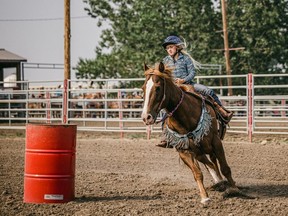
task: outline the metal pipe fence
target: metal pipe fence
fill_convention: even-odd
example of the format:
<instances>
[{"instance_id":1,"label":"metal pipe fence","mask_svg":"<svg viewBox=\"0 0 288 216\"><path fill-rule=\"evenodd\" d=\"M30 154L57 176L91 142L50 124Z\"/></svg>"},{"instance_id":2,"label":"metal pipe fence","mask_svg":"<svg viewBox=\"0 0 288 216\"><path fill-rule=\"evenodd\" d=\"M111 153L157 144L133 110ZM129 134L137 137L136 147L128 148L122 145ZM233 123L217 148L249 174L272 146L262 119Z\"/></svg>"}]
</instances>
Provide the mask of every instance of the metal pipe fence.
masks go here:
<instances>
[{"instance_id":1,"label":"metal pipe fence","mask_svg":"<svg viewBox=\"0 0 288 216\"><path fill-rule=\"evenodd\" d=\"M23 86L23 88L4 88L0 90L0 129L24 129L27 123L69 123L77 124L79 130L89 131L120 132L122 137L123 133L147 133L148 138L151 133L157 133L161 132L161 125L146 126L142 123L141 116L143 102L141 85L145 82L143 78L135 79L106 79L84 80L46 81L34 81L10 82L11 86ZM208 76L200 76L196 77L197 82L207 85L216 92L226 108L234 112L234 117L230 123L227 131L233 133L244 133L252 137L252 134L260 133L273 134L288 134L288 94L277 94L277 89L284 89L287 93L288 89L288 84L271 84L263 85L260 79L280 78L287 77L288 75L284 74L275 74L271 75L267 74L259 75L247 74L249 75L232 75L232 82L237 79L237 83L242 83L239 85L227 86L226 81L228 76L224 75ZM233 91L233 96L226 95L230 87Z\"/></svg>"}]
</instances>

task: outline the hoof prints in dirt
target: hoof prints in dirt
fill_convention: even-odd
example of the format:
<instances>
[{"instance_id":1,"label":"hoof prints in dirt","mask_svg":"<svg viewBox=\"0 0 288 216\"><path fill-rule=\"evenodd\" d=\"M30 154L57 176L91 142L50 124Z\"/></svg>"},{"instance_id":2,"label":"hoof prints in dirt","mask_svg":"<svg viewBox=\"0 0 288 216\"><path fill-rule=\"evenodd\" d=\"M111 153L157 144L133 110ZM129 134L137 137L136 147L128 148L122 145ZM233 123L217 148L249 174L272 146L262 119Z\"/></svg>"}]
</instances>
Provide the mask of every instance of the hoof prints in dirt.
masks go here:
<instances>
[{"instance_id":1,"label":"hoof prints in dirt","mask_svg":"<svg viewBox=\"0 0 288 216\"><path fill-rule=\"evenodd\" d=\"M23 203L23 182L25 147L25 139L3 138L0 142L0 215L10 216L19 215L132 215L206 215L280 215L287 215L288 191L288 170L287 165L288 145L277 145L272 143L264 145L256 144L262 142L248 143L246 137L233 137L233 142L229 142L229 138L224 140L225 152L237 185L242 193L223 198L223 188L208 190L211 200L207 206L203 206L200 202L198 189L190 170L184 165L179 162L179 157L174 149L163 149L154 147L159 140L133 139L113 139L109 137L77 140L75 200L64 204L29 204ZM204 178L206 187L210 185L212 180L208 172L203 169Z\"/></svg>"}]
</instances>

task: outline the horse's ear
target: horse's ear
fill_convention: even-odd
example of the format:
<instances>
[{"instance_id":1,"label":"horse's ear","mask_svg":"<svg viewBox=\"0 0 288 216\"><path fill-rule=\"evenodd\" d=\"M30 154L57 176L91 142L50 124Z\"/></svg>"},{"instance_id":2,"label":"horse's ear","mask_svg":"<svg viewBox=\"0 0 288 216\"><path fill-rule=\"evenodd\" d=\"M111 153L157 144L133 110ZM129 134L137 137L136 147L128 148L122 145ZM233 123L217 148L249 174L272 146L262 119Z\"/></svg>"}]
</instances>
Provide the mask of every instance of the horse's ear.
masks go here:
<instances>
[{"instance_id":1,"label":"horse's ear","mask_svg":"<svg viewBox=\"0 0 288 216\"><path fill-rule=\"evenodd\" d=\"M162 74L165 70L165 66L163 62L160 62L159 65L159 70Z\"/></svg>"},{"instance_id":2,"label":"horse's ear","mask_svg":"<svg viewBox=\"0 0 288 216\"><path fill-rule=\"evenodd\" d=\"M146 63L145 61L144 63L144 71L148 70L149 68Z\"/></svg>"}]
</instances>

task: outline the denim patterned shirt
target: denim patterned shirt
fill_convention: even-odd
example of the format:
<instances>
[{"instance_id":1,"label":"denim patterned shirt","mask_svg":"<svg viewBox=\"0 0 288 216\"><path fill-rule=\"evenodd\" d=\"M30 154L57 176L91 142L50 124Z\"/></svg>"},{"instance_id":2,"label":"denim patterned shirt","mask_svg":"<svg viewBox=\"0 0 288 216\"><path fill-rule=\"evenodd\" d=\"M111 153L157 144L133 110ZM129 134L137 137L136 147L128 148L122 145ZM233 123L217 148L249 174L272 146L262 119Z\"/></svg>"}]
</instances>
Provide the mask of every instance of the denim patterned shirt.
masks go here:
<instances>
[{"instance_id":1,"label":"denim patterned shirt","mask_svg":"<svg viewBox=\"0 0 288 216\"><path fill-rule=\"evenodd\" d=\"M163 59L163 63L169 67L174 69L173 72L174 77L177 78L183 79L185 80L185 84L192 84L194 83L193 80L196 74L195 75L195 70L193 62L189 56L181 53L180 52L178 58L176 61L170 56L169 55L167 56Z\"/></svg>"}]
</instances>

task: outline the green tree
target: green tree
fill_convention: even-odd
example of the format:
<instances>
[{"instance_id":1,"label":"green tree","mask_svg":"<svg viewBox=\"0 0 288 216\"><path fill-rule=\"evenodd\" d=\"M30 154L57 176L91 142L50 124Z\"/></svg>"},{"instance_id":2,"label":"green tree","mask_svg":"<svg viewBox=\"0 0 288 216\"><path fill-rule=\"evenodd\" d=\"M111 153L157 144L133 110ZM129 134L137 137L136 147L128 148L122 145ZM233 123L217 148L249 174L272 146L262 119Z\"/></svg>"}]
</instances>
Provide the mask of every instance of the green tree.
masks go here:
<instances>
[{"instance_id":1,"label":"green tree","mask_svg":"<svg viewBox=\"0 0 288 216\"><path fill-rule=\"evenodd\" d=\"M143 77L143 63L153 64L161 59L166 55L165 51L161 48L162 41L170 34L176 34L183 37L189 45L189 49L194 57L199 61L205 63L215 63L219 62L219 55L211 50L219 47L219 40L221 40L221 35L217 32L221 27L221 18L219 12L216 12L212 0L197 0L192 1L182 0L177 1L171 0L161 0L157 1L151 0L89 0L87 11L92 17L96 18L99 26L104 22L109 22L110 28L102 32L100 45L96 48L96 59L90 60L80 59L76 69L78 72L77 77L105 78L112 77Z\"/></svg>"},{"instance_id":2,"label":"green tree","mask_svg":"<svg viewBox=\"0 0 288 216\"><path fill-rule=\"evenodd\" d=\"M151 64L161 60L167 53L161 48L161 44L165 37L171 34L176 34L184 37L188 45L188 50L195 59L205 64L223 64L225 68L224 52L216 52L215 50L223 49L222 24L220 1L206 0L119 0L86 0L88 14L95 18L99 26L104 22L109 23L109 28L102 32L100 45L96 48L96 59L81 59L76 67L78 77L104 78L119 77L143 77L143 65L144 61ZM227 1L227 16L230 47L246 47L243 51L230 51L232 74L263 73L275 73L286 72L288 55L287 47L288 41L287 27L288 23L288 0L238 0L236 1ZM287 79L270 78L263 81L263 83L288 83ZM245 84L236 80L233 84ZM203 71L199 73L209 74L209 71Z\"/></svg>"},{"instance_id":3,"label":"green tree","mask_svg":"<svg viewBox=\"0 0 288 216\"><path fill-rule=\"evenodd\" d=\"M287 47L288 39L287 29L288 25L288 0L263 0L259 1L247 0L243 1L229 1L228 5L229 8L228 12L229 22L229 40L232 47L245 47L245 50L241 52L231 52L231 59L233 63L233 68L235 74L239 73L243 74L243 72L268 73L279 72L284 71L287 67L288 51Z\"/></svg>"},{"instance_id":4,"label":"green tree","mask_svg":"<svg viewBox=\"0 0 288 216\"><path fill-rule=\"evenodd\" d=\"M249 0L229 1L228 4L229 32L229 37L230 47L245 47L245 51L232 51L230 55L232 68L233 69L232 74L245 74L249 72L261 74L280 73L286 72L287 68L288 50L287 46L288 42L288 36L287 32L288 22L288 0L263 0L259 1ZM258 84L287 84L288 82L287 78L281 77L282 78L270 77L272 78L260 79ZM264 90L260 90L264 94L268 93Z\"/></svg>"}]
</instances>

